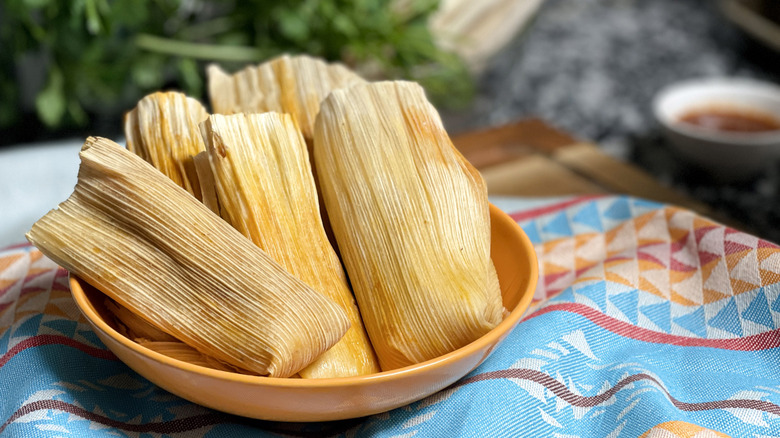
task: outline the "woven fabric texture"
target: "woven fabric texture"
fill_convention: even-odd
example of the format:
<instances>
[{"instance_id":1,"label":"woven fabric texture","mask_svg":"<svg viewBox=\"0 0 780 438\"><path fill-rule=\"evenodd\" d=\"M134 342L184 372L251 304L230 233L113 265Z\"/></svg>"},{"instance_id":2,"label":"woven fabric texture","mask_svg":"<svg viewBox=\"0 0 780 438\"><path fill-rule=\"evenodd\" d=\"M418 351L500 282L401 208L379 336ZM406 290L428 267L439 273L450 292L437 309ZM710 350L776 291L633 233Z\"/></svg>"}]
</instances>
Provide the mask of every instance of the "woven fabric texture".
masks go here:
<instances>
[{"instance_id":1,"label":"woven fabric texture","mask_svg":"<svg viewBox=\"0 0 780 438\"><path fill-rule=\"evenodd\" d=\"M102 345L80 314L68 292L67 273L27 244L0 250L0 437L118 436L229 437L254 436L434 437L451 436L496 437L780 437L780 246L721 225L686 210L629 197L607 196L558 199L535 203L530 210L514 199L493 199L494 203L512 216L535 244L540 266L540 278L532 306L520 324L481 366L451 387L411 405L366 418L326 423L278 423L249 420L206 409L170 394L130 370Z\"/></svg>"}]
</instances>

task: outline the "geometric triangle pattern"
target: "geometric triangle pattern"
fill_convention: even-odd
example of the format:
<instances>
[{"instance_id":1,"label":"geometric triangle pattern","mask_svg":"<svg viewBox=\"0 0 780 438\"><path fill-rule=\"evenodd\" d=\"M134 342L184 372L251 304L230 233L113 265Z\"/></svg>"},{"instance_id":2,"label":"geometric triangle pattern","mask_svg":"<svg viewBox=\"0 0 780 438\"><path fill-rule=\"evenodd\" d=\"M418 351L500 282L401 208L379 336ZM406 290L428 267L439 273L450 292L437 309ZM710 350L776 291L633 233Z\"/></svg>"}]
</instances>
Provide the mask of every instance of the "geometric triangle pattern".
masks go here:
<instances>
[{"instance_id":1,"label":"geometric triangle pattern","mask_svg":"<svg viewBox=\"0 0 780 438\"><path fill-rule=\"evenodd\" d=\"M698 337L706 337L707 334L706 329L704 308L700 306L698 308L688 313L673 318L673 323L690 333Z\"/></svg>"},{"instance_id":2,"label":"geometric triangle pattern","mask_svg":"<svg viewBox=\"0 0 780 438\"><path fill-rule=\"evenodd\" d=\"M528 351L533 359L509 362L530 374L546 370L550 386L521 379L516 383L534 400L538 422L548 424L547 433L528 433L534 436L641 436L646 438L752 436L780 437L780 340L780 247L681 209L636 199L610 196L561 203L559 210L548 206L535 214L524 210L520 225L532 224L540 274L534 306L518 331L528 341L557 330L564 334L560 341L545 337ZM599 417L605 428L597 432L576 428L577 421ZM655 417L642 427L635 420L671 402L668 415ZM696 407L704 410L698 420L679 412L707 399ZM620 387L598 379L612 370L622 383ZM637 384L640 375L651 381L655 389ZM573 370L586 356L595 362ZM642 400L642 394L654 393L658 401ZM610 406L619 404L624 390L625 401L609 415ZM750 357L759 359L757 365L744 364ZM670 364L662 370L646 365L651 364ZM721 394L714 398L703 394L710 390ZM562 387L568 388L567 398L561 397ZM522 341L512 346L521 352ZM684 401L676 394L688 394ZM518 380L519 371L509 378ZM575 350L581 354L572 360Z\"/></svg>"},{"instance_id":3,"label":"geometric triangle pattern","mask_svg":"<svg viewBox=\"0 0 780 438\"><path fill-rule=\"evenodd\" d=\"M624 221L630 219L632 216L628 198L624 197L617 197L614 198L602 208L604 217L616 221Z\"/></svg>"},{"instance_id":4,"label":"geometric triangle pattern","mask_svg":"<svg viewBox=\"0 0 780 438\"><path fill-rule=\"evenodd\" d=\"M738 336L743 336L741 321L739 317L736 303L733 297L726 299L726 305L712 318L707 321L707 325L712 328L720 329Z\"/></svg>"},{"instance_id":5,"label":"geometric triangle pattern","mask_svg":"<svg viewBox=\"0 0 780 438\"><path fill-rule=\"evenodd\" d=\"M606 311L606 283L601 281L593 283L579 286L574 289L575 296L583 297L591 302L584 301L597 309L598 310L604 312ZM576 302L583 302L583 300L581 299Z\"/></svg>"},{"instance_id":6,"label":"geometric triangle pattern","mask_svg":"<svg viewBox=\"0 0 780 438\"><path fill-rule=\"evenodd\" d=\"M671 329L671 316L670 312L671 304L669 301L665 301L658 303L639 307L639 312L647 318L661 330L665 333L670 333Z\"/></svg>"},{"instance_id":7,"label":"geometric triangle pattern","mask_svg":"<svg viewBox=\"0 0 780 438\"><path fill-rule=\"evenodd\" d=\"M570 236L572 235L572 229L565 210L548 219L542 227L542 231L547 235Z\"/></svg>"},{"instance_id":8,"label":"geometric triangle pattern","mask_svg":"<svg viewBox=\"0 0 780 438\"><path fill-rule=\"evenodd\" d=\"M683 421L669 421L655 426L640 436L640 438L729 438L729 435L694 424Z\"/></svg>"},{"instance_id":9,"label":"geometric triangle pattern","mask_svg":"<svg viewBox=\"0 0 780 438\"><path fill-rule=\"evenodd\" d=\"M61 268L33 247L24 246L0 253L0 284L8 285L0 291L0 332L10 331L14 337L20 338L42 334L56 334L72 338L77 328L86 329L88 325L73 301L67 284L68 272Z\"/></svg>"},{"instance_id":10,"label":"geometric triangle pattern","mask_svg":"<svg viewBox=\"0 0 780 438\"><path fill-rule=\"evenodd\" d=\"M745 310L741 314L742 319L756 323L766 327L771 328L774 326L772 316L763 286L758 292Z\"/></svg>"},{"instance_id":11,"label":"geometric triangle pattern","mask_svg":"<svg viewBox=\"0 0 780 438\"><path fill-rule=\"evenodd\" d=\"M574 206L569 203L561 210L543 209L537 217L526 212L519 224L532 235L540 267L539 289L534 299L538 306L568 300L587 305L613 318L654 331L706 338L730 338L761 333L780 327L780 299L774 298L780 285L780 247L697 215L688 210L624 196L590 198Z\"/></svg>"},{"instance_id":12,"label":"geometric triangle pattern","mask_svg":"<svg viewBox=\"0 0 780 438\"><path fill-rule=\"evenodd\" d=\"M523 226L523 230L529 239L533 244L538 244L542 242L538 228L537 222L534 220L526 222Z\"/></svg>"},{"instance_id":13,"label":"geometric triangle pattern","mask_svg":"<svg viewBox=\"0 0 780 438\"><path fill-rule=\"evenodd\" d=\"M0 250L0 400L0 436L209 436L217 438L253 436L512 436L692 438L735 436L780 436L780 247L681 209L623 196L594 196L535 203L538 208L513 214L532 240L538 255L540 274L534 305L520 324L469 374L441 392L397 409L339 423L282 423L241 420L206 409L170 394L133 372L107 350L81 316L69 295L67 273L30 246Z\"/></svg>"},{"instance_id":14,"label":"geometric triangle pattern","mask_svg":"<svg viewBox=\"0 0 780 438\"><path fill-rule=\"evenodd\" d=\"M617 308L625 317L628 321L635 325L637 324L639 308L638 303L638 292L636 289L631 291L609 296L609 302Z\"/></svg>"},{"instance_id":15,"label":"geometric triangle pattern","mask_svg":"<svg viewBox=\"0 0 780 438\"><path fill-rule=\"evenodd\" d=\"M603 232L603 227L601 218L598 212L596 203L591 202L584 205L584 206L572 214L572 228L576 230Z\"/></svg>"}]
</instances>

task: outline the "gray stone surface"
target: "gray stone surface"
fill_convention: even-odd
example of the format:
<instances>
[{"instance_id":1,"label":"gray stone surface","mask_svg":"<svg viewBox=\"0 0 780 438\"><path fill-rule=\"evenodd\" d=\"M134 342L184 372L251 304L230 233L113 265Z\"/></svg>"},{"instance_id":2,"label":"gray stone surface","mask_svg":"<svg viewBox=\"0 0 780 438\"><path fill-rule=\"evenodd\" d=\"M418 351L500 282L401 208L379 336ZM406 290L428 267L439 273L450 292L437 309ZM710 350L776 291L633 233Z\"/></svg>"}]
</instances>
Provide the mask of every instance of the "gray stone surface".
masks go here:
<instances>
[{"instance_id":1,"label":"gray stone surface","mask_svg":"<svg viewBox=\"0 0 780 438\"><path fill-rule=\"evenodd\" d=\"M723 16L715 0L547 0L527 29L493 59L479 81L478 98L469 110L445 115L445 123L452 132L502 124L522 117L538 116L578 137L598 143L606 153L643 167L662 181L716 207L722 213L745 224L750 231L776 242L780 240L780 227L775 226L780 216L779 173L776 168L746 183L725 185L712 180L705 172L681 161L663 140L651 111L651 99L663 86L686 79L719 76L756 78L780 83L780 55L749 39Z\"/></svg>"}]
</instances>

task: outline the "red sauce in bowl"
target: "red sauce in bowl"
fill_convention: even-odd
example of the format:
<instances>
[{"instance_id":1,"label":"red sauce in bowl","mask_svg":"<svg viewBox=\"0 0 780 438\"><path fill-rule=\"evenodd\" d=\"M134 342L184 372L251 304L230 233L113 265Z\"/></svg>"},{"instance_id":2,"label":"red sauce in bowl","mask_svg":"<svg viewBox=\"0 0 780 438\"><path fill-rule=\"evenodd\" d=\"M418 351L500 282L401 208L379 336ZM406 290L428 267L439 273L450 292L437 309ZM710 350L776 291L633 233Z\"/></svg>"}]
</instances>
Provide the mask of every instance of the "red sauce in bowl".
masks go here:
<instances>
[{"instance_id":1,"label":"red sauce in bowl","mask_svg":"<svg viewBox=\"0 0 780 438\"><path fill-rule=\"evenodd\" d=\"M751 133L780 130L780 121L772 115L764 112L735 108L718 107L706 107L692 110L683 114L679 119L680 122L696 126L706 130Z\"/></svg>"}]
</instances>

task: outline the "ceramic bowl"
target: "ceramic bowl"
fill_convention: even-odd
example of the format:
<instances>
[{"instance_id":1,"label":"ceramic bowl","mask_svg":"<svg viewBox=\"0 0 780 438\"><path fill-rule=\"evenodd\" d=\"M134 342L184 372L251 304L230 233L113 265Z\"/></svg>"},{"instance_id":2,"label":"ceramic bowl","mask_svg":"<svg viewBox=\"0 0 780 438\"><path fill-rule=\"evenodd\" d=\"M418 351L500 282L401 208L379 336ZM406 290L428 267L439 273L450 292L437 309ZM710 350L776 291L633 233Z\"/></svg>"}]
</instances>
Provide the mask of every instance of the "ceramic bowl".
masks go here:
<instances>
[{"instance_id":1,"label":"ceramic bowl","mask_svg":"<svg viewBox=\"0 0 780 438\"><path fill-rule=\"evenodd\" d=\"M491 204L490 213L492 222L491 255L498 274L504 306L511 312L498 326L474 342L443 356L408 367L360 377L317 379L274 378L244 375L210 369L174 359L150 350L121 335L108 323L112 320L103 305L103 294L73 275L70 280L72 294L78 306L102 342L122 361L141 375L166 390L188 400L217 410L251 418L280 421L325 421L360 417L390 410L421 399L447 387L477 367L516 326L530 302L533 295L538 275L537 261L532 244L519 226L507 215Z\"/></svg>"},{"instance_id":2,"label":"ceramic bowl","mask_svg":"<svg viewBox=\"0 0 780 438\"><path fill-rule=\"evenodd\" d=\"M780 120L780 87L767 83L744 79L726 79L714 78L681 82L665 88L658 93L653 103L653 111L671 144L683 157L708 170L714 177L726 181L733 181L757 176L780 157L780 131L746 132L732 132L707 129L681 122L680 118L691 111L713 108L723 108L746 114L761 113Z\"/></svg>"}]
</instances>

